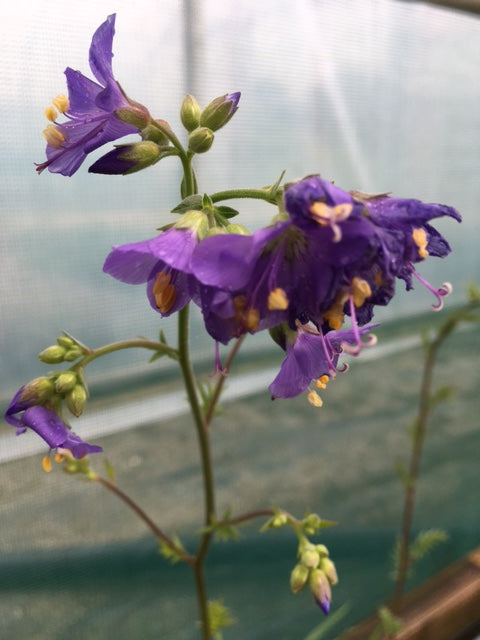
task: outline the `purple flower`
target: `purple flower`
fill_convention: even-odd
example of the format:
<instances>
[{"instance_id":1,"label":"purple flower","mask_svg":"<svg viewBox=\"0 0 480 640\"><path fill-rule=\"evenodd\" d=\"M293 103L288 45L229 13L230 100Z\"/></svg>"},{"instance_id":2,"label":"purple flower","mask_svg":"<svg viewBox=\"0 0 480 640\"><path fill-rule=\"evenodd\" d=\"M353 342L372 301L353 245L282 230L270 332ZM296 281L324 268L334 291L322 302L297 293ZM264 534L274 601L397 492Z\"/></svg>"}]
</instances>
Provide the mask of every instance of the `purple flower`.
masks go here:
<instances>
[{"instance_id":1,"label":"purple flower","mask_svg":"<svg viewBox=\"0 0 480 640\"><path fill-rule=\"evenodd\" d=\"M372 334L369 341L361 342L361 336L369 332L374 326L327 332L325 335L310 325L298 325L297 331L292 340L287 340L286 351L286 356L276 377L269 387L272 398L294 398L309 388L313 381L317 388L324 389L329 379L335 376L339 370L337 366L340 355L345 352L357 354L362 346L370 346L376 342ZM319 399L315 391L310 401ZM347 370L345 365L342 371Z\"/></svg>"},{"instance_id":2,"label":"purple flower","mask_svg":"<svg viewBox=\"0 0 480 640\"><path fill-rule=\"evenodd\" d=\"M58 414L44 406L31 404L33 399L24 399L24 387L22 387L14 397L5 414L5 420L17 430L17 436L23 433L29 428L34 431L49 445L50 449L69 449L74 458L79 459L90 453L96 453L102 451L102 447L84 442L67 427Z\"/></svg>"},{"instance_id":3,"label":"purple flower","mask_svg":"<svg viewBox=\"0 0 480 640\"><path fill-rule=\"evenodd\" d=\"M73 175L83 162L88 154L106 143L138 131L142 124L146 125L149 119L148 111L143 107L129 100L125 95L113 76L112 67L112 45L114 33L115 14L112 14L96 31L93 36L89 54L90 67L98 83L89 79L79 72L67 67L65 71L68 89L68 100L63 96L59 96L53 103L68 118L67 122L50 124L44 132L47 141L46 155L48 160L36 166L39 174L46 168L51 172L69 176ZM55 120L56 111L50 107L50 119Z\"/></svg>"},{"instance_id":4,"label":"purple flower","mask_svg":"<svg viewBox=\"0 0 480 640\"><path fill-rule=\"evenodd\" d=\"M320 326L324 323L323 316L334 302L338 290L346 280L347 270L355 272L355 264L367 257L373 260L376 243L373 226L362 215L362 206L355 204L351 196L325 182L326 187L337 199L330 198L329 205L325 204L325 191L320 181L311 197L323 200L312 214L313 202L308 204L307 210L299 204L299 199L295 197L299 183L286 190L285 203L289 218L270 227L256 231L251 236L233 235L219 235L208 238L199 244L192 257L192 272L201 284L196 302L201 306L208 332L216 339L226 343L230 338L272 327L286 321L293 330L298 319L303 325L310 321ZM312 182L307 178L306 185L308 192Z\"/></svg>"},{"instance_id":5,"label":"purple flower","mask_svg":"<svg viewBox=\"0 0 480 640\"><path fill-rule=\"evenodd\" d=\"M190 272L190 259L198 240L196 226L183 227L187 217L196 219L198 224L203 224L204 213L192 211L192 215L185 214L179 223L152 239L115 247L108 256L102 270L118 280L130 284L147 283L147 296L152 307L163 316L168 316L184 307L191 300L191 292L194 286L194 279Z\"/></svg>"}]
</instances>

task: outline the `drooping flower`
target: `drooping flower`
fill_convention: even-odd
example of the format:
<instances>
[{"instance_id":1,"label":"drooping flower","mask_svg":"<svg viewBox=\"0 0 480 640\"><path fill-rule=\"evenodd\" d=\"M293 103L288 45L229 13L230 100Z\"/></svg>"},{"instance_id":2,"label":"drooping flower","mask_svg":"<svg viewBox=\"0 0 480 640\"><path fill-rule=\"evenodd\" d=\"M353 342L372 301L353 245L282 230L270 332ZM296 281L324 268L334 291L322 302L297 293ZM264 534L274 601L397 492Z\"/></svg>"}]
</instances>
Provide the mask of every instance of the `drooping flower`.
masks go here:
<instances>
[{"instance_id":1,"label":"drooping flower","mask_svg":"<svg viewBox=\"0 0 480 640\"><path fill-rule=\"evenodd\" d=\"M80 437L74 434L54 411L40 404L33 404L34 398L26 395L24 386L15 395L5 414L5 420L16 429L17 436L23 433L29 428L36 432L49 446L51 450L65 449L70 451L74 458L79 459L90 453L102 452L102 447L84 442Z\"/></svg>"},{"instance_id":2,"label":"drooping flower","mask_svg":"<svg viewBox=\"0 0 480 640\"><path fill-rule=\"evenodd\" d=\"M191 211L183 215L176 224L152 239L114 247L104 263L103 271L116 279L128 284L138 284L147 283L147 296L152 307L163 316L168 316L184 307L191 300L194 279L191 274L190 261L193 252L207 225L206 216L200 211Z\"/></svg>"},{"instance_id":3,"label":"drooping flower","mask_svg":"<svg viewBox=\"0 0 480 640\"><path fill-rule=\"evenodd\" d=\"M295 397L309 389L312 383L318 389L324 389L329 379L335 376L338 371L345 371L346 367L340 370L337 365L340 355L345 351L350 352L348 346L354 347L356 353L360 347L373 345L376 339L371 333L367 342L361 341L361 337L370 332L373 326L328 332L324 334L311 325L302 325L297 322L297 331L292 336L287 333L286 348L286 355L278 374L269 387L272 398L288 398ZM311 389L309 395L309 401L316 406L321 406L320 398L315 390Z\"/></svg>"},{"instance_id":4,"label":"drooping flower","mask_svg":"<svg viewBox=\"0 0 480 640\"><path fill-rule=\"evenodd\" d=\"M293 329L297 320L304 324L310 321L322 325L322 316L334 302L336 293L345 280L347 267L354 272L354 264L368 256L373 257L374 237L372 226L361 214L362 205L355 205L351 196L341 191L343 201L338 205L333 205L330 209L338 208L338 220L321 218L320 222L309 215L292 215L270 227L256 231L251 236L221 235L206 239L196 249L192 258L192 272L204 287L200 292L200 303L208 331L216 339L226 343L230 338L272 327L286 321ZM286 196L287 213L290 213Z\"/></svg>"},{"instance_id":5,"label":"drooping flower","mask_svg":"<svg viewBox=\"0 0 480 640\"><path fill-rule=\"evenodd\" d=\"M43 131L47 142L46 154L48 160L36 166L38 174L48 167L49 172L70 176L74 174L83 162L88 154L106 143L138 131L147 125L150 119L147 109L127 98L114 77L112 69L112 48L115 20L114 13L97 29L93 36L89 54L90 67L98 83L69 67L65 71L68 90L68 99L64 96L59 96L53 101L54 107L49 107L46 111L47 118L53 122ZM57 111L65 115L68 120L63 123L56 122Z\"/></svg>"}]
</instances>

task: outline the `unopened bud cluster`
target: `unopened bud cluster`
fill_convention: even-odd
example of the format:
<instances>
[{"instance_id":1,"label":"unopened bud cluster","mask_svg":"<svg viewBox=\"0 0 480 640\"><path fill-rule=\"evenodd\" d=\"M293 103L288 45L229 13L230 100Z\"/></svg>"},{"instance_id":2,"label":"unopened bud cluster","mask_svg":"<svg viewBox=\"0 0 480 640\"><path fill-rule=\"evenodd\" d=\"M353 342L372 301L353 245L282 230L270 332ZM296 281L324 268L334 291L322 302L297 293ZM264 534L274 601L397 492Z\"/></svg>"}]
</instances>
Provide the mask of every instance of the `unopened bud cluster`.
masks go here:
<instances>
[{"instance_id":1,"label":"unopened bud cluster","mask_svg":"<svg viewBox=\"0 0 480 640\"><path fill-rule=\"evenodd\" d=\"M291 573L290 584L293 593L297 594L308 584L310 590L315 600L326 615L329 612L331 599L331 586L337 584L338 579L334 563L329 557L328 549L323 544L315 545L303 537L299 543L298 557L299 561Z\"/></svg>"},{"instance_id":2,"label":"unopened bud cluster","mask_svg":"<svg viewBox=\"0 0 480 640\"><path fill-rule=\"evenodd\" d=\"M184 98L180 111L180 117L183 125L189 133L188 144L189 151L196 153L203 153L209 150L213 144L214 136L214 132L223 127L231 119L238 108L238 104L240 97L240 93L233 93L217 97L212 101L202 110L194 96L188 95Z\"/></svg>"},{"instance_id":3,"label":"unopened bud cluster","mask_svg":"<svg viewBox=\"0 0 480 640\"><path fill-rule=\"evenodd\" d=\"M84 353L78 344L73 339L68 336L61 336L57 338L57 344L50 346L41 352L38 357L43 363L50 364L57 364L63 362L73 362L83 355Z\"/></svg>"}]
</instances>

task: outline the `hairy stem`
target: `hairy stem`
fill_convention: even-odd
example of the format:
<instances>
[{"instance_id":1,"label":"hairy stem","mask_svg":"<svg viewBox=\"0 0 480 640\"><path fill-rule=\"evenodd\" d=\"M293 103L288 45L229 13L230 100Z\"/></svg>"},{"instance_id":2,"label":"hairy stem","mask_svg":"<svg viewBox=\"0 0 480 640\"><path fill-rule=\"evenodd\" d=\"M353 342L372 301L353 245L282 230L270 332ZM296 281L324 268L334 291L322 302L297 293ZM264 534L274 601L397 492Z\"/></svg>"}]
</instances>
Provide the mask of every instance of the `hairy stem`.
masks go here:
<instances>
[{"instance_id":1,"label":"hairy stem","mask_svg":"<svg viewBox=\"0 0 480 640\"><path fill-rule=\"evenodd\" d=\"M109 344L93 350L89 350L85 356L77 363L81 366L85 366L94 360L98 358L120 350L134 348L143 348L155 351L161 351L170 356L177 357L177 350L163 343L152 341L145 339L132 339Z\"/></svg>"},{"instance_id":2,"label":"hairy stem","mask_svg":"<svg viewBox=\"0 0 480 640\"><path fill-rule=\"evenodd\" d=\"M408 468L408 474L405 484L403 514L399 545L398 564L392 609L397 612L401 609L409 567L411 562L410 551L410 544L413 522L416 493L424 442L427 434L427 424L432 408L432 383L434 369L438 352L443 343L462 320L471 320L470 314L479 304L479 300L472 300L459 311L454 312L440 327L432 340L428 342L425 348L425 359L419 397L418 411L414 424L412 436L412 446Z\"/></svg>"},{"instance_id":3,"label":"hairy stem","mask_svg":"<svg viewBox=\"0 0 480 640\"><path fill-rule=\"evenodd\" d=\"M113 493L119 498L142 520L158 539L162 541L188 564L193 567L195 559L182 549L176 546L172 540L160 529L139 505L129 496L122 491L115 483L108 479L97 475L94 480L103 486Z\"/></svg>"}]
</instances>

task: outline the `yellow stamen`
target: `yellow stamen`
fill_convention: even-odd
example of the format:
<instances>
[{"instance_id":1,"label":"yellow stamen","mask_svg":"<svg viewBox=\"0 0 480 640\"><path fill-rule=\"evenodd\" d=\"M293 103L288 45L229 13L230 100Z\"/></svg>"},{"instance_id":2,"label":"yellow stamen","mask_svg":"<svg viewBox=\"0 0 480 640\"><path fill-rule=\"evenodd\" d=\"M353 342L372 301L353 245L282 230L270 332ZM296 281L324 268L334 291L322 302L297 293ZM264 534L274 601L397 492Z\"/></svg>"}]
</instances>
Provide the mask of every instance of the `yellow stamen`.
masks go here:
<instances>
[{"instance_id":1,"label":"yellow stamen","mask_svg":"<svg viewBox=\"0 0 480 640\"><path fill-rule=\"evenodd\" d=\"M64 113L68 111L70 107L70 105L68 97L63 94L60 94L53 99L52 102L54 106L60 113Z\"/></svg>"},{"instance_id":2,"label":"yellow stamen","mask_svg":"<svg viewBox=\"0 0 480 640\"><path fill-rule=\"evenodd\" d=\"M45 110L44 112L46 119L54 123L57 117L57 112L53 106L48 106Z\"/></svg>"},{"instance_id":3,"label":"yellow stamen","mask_svg":"<svg viewBox=\"0 0 480 640\"><path fill-rule=\"evenodd\" d=\"M42 460L42 467L45 472L48 473L52 470L52 464L51 459L49 455L45 455Z\"/></svg>"},{"instance_id":4,"label":"yellow stamen","mask_svg":"<svg viewBox=\"0 0 480 640\"><path fill-rule=\"evenodd\" d=\"M259 325L259 313L257 309L251 308L246 312L245 317L245 327L250 331L256 331Z\"/></svg>"},{"instance_id":5,"label":"yellow stamen","mask_svg":"<svg viewBox=\"0 0 480 640\"><path fill-rule=\"evenodd\" d=\"M63 142L65 142L65 138L59 128L53 125L48 125L43 132L44 137L49 145L55 148L60 148Z\"/></svg>"},{"instance_id":6,"label":"yellow stamen","mask_svg":"<svg viewBox=\"0 0 480 640\"><path fill-rule=\"evenodd\" d=\"M285 292L282 288L277 287L269 293L268 300L268 309L272 311L275 310L287 310L289 302L287 296Z\"/></svg>"},{"instance_id":7,"label":"yellow stamen","mask_svg":"<svg viewBox=\"0 0 480 640\"><path fill-rule=\"evenodd\" d=\"M346 203L340 204L330 208L326 203L317 201L312 204L310 208L310 212L315 220L321 225L325 225L334 219L344 220L349 216L353 208L353 204Z\"/></svg>"},{"instance_id":8,"label":"yellow stamen","mask_svg":"<svg viewBox=\"0 0 480 640\"><path fill-rule=\"evenodd\" d=\"M56 463L60 463L64 461L65 460L65 456L57 452L54 456L54 460Z\"/></svg>"},{"instance_id":9,"label":"yellow stamen","mask_svg":"<svg viewBox=\"0 0 480 640\"><path fill-rule=\"evenodd\" d=\"M310 390L307 396L308 402L313 406L319 408L323 406L323 402L319 395L313 390Z\"/></svg>"},{"instance_id":10,"label":"yellow stamen","mask_svg":"<svg viewBox=\"0 0 480 640\"><path fill-rule=\"evenodd\" d=\"M162 271L158 274L152 290L157 308L164 314L169 312L172 308L176 300L176 291L174 286L170 284L171 278L171 274Z\"/></svg>"},{"instance_id":11,"label":"yellow stamen","mask_svg":"<svg viewBox=\"0 0 480 640\"><path fill-rule=\"evenodd\" d=\"M322 389L322 390L326 389L328 381L329 381L329 376L327 375L322 375L321 377L316 380L315 385L318 389Z\"/></svg>"},{"instance_id":12,"label":"yellow stamen","mask_svg":"<svg viewBox=\"0 0 480 640\"><path fill-rule=\"evenodd\" d=\"M427 234L423 228L417 228L412 231L412 237L414 241L418 248L419 257L424 258L428 257L429 253L426 247L428 243Z\"/></svg>"},{"instance_id":13,"label":"yellow stamen","mask_svg":"<svg viewBox=\"0 0 480 640\"><path fill-rule=\"evenodd\" d=\"M324 320L327 321L331 329L336 330L340 330L343 324L344 318L343 308L345 303L348 299L348 293L344 291L339 291L336 296L334 301L332 305L323 315Z\"/></svg>"},{"instance_id":14,"label":"yellow stamen","mask_svg":"<svg viewBox=\"0 0 480 640\"><path fill-rule=\"evenodd\" d=\"M351 284L352 294L355 307L361 307L364 303L366 299L372 295L371 287L367 281L363 279L358 277L353 277Z\"/></svg>"}]
</instances>

